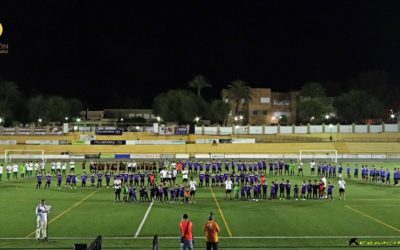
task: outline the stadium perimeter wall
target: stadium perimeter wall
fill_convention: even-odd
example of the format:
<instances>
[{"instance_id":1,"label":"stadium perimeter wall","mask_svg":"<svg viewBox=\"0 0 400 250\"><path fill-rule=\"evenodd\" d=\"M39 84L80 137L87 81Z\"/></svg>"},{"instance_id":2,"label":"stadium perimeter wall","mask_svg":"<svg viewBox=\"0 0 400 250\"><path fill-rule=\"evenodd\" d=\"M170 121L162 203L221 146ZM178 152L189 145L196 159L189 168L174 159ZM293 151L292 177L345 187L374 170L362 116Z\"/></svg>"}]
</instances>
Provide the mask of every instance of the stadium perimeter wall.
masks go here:
<instances>
[{"instance_id":1,"label":"stadium perimeter wall","mask_svg":"<svg viewBox=\"0 0 400 250\"><path fill-rule=\"evenodd\" d=\"M0 153L6 150L44 150L45 154L59 154L67 152L71 154L114 153L112 154L126 153L137 154L135 153L146 154L152 154L157 153L166 154L187 153L185 154L206 153L261 153L297 153L301 150L337 150L339 154L373 153L396 154L400 154L400 143L365 143L328 142L324 143L268 143L246 144L219 144L215 147L210 144L196 144L174 145L0 145Z\"/></svg>"}]
</instances>

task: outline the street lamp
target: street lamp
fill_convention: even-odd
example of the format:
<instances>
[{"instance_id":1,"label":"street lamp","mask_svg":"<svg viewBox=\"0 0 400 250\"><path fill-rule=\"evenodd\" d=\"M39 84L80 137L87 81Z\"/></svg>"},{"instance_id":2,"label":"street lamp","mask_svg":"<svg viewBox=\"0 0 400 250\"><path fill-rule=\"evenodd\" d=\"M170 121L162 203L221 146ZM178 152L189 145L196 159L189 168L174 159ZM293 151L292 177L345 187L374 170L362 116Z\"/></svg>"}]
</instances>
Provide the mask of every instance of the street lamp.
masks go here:
<instances>
[{"instance_id":1,"label":"street lamp","mask_svg":"<svg viewBox=\"0 0 400 250\"><path fill-rule=\"evenodd\" d=\"M159 116L156 117L156 118L159 123L161 121L161 117Z\"/></svg>"},{"instance_id":2,"label":"street lamp","mask_svg":"<svg viewBox=\"0 0 400 250\"><path fill-rule=\"evenodd\" d=\"M77 118L76 121L76 122L80 123L78 122L81 122L81 118Z\"/></svg>"},{"instance_id":3,"label":"street lamp","mask_svg":"<svg viewBox=\"0 0 400 250\"><path fill-rule=\"evenodd\" d=\"M196 116L195 119L196 123L198 123L200 119L200 117Z\"/></svg>"},{"instance_id":4,"label":"street lamp","mask_svg":"<svg viewBox=\"0 0 400 250\"><path fill-rule=\"evenodd\" d=\"M238 131L240 127L241 126L237 125L235 126L236 132L236 136L238 139Z\"/></svg>"},{"instance_id":5,"label":"street lamp","mask_svg":"<svg viewBox=\"0 0 400 250\"><path fill-rule=\"evenodd\" d=\"M0 124L3 123L3 118L0 117Z\"/></svg>"},{"instance_id":6,"label":"street lamp","mask_svg":"<svg viewBox=\"0 0 400 250\"><path fill-rule=\"evenodd\" d=\"M65 121L68 122L69 118L70 117L65 117Z\"/></svg>"},{"instance_id":7,"label":"street lamp","mask_svg":"<svg viewBox=\"0 0 400 250\"><path fill-rule=\"evenodd\" d=\"M38 120L39 125L41 125L42 121L41 117L40 119L39 117Z\"/></svg>"},{"instance_id":8,"label":"street lamp","mask_svg":"<svg viewBox=\"0 0 400 250\"><path fill-rule=\"evenodd\" d=\"M120 121L123 122L125 120L122 118L120 118Z\"/></svg>"},{"instance_id":9,"label":"street lamp","mask_svg":"<svg viewBox=\"0 0 400 250\"><path fill-rule=\"evenodd\" d=\"M137 140L139 140L139 136L138 135L140 127L138 126L134 127L136 128L137 138Z\"/></svg>"}]
</instances>

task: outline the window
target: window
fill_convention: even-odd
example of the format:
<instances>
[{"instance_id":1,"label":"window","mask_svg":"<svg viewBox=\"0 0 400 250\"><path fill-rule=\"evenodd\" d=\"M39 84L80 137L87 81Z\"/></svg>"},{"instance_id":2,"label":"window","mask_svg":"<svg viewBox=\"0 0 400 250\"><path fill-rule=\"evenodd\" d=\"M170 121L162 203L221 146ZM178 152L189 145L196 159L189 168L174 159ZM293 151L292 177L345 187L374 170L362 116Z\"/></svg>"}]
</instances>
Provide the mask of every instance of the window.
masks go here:
<instances>
[{"instance_id":1,"label":"window","mask_svg":"<svg viewBox=\"0 0 400 250\"><path fill-rule=\"evenodd\" d=\"M263 110L262 113L265 117L266 116L268 112L265 110Z\"/></svg>"},{"instance_id":2,"label":"window","mask_svg":"<svg viewBox=\"0 0 400 250\"><path fill-rule=\"evenodd\" d=\"M252 114L253 112L253 115L257 115L258 113L258 111L257 110L253 110Z\"/></svg>"},{"instance_id":3,"label":"window","mask_svg":"<svg viewBox=\"0 0 400 250\"><path fill-rule=\"evenodd\" d=\"M260 99L261 103L270 103L270 97L261 97L261 101Z\"/></svg>"},{"instance_id":4,"label":"window","mask_svg":"<svg viewBox=\"0 0 400 250\"><path fill-rule=\"evenodd\" d=\"M289 104L289 100L274 100L274 105L284 105L288 106Z\"/></svg>"}]
</instances>

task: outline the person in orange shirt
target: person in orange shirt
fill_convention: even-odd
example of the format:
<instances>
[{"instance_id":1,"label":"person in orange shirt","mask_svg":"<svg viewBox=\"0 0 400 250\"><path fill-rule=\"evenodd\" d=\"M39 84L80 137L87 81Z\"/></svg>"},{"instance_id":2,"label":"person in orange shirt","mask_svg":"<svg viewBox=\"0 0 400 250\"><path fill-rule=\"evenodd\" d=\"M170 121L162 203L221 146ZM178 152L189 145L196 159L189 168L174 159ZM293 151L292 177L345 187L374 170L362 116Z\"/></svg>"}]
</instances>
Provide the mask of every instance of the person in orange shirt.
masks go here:
<instances>
[{"instance_id":1,"label":"person in orange shirt","mask_svg":"<svg viewBox=\"0 0 400 250\"><path fill-rule=\"evenodd\" d=\"M181 233L181 250L187 250L185 249L192 250L193 250L193 240L192 227L192 223L190 220L189 222L188 215L183 213L182 220L179 225L179 226Z\"/></svg>"},{"instance_id":2,"label":"person in orange shirt","mask_svg":"<svg viewBox=\"0 0 400 250\"><path fill-rule=\"evenodd\" d=\"M218 243L219 239L218 238L218 234L220 231L220 229L218 225L213 219L213 215L211 212L207 222L204 226L204 230L206 234L206 249L209 250L214 249L212 250L217 250L218 248Z\"/></svg>"}]
</instances>

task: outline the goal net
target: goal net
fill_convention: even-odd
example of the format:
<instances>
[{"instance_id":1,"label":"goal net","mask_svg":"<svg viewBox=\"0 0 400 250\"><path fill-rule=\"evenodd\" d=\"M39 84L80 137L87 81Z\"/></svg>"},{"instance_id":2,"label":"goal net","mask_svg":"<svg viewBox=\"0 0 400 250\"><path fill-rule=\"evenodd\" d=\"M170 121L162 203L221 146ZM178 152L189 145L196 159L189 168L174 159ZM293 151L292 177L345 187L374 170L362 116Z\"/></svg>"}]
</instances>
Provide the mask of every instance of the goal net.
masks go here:
<instances>
[{"instance_id":1,"label":"goal net","mask_svg":"<svg viewBox=\"0 0 400 250\"><path fill-rule=\"evenodd\" d=\"M4 159L6 163L9 162L17 160L44 160L44 150L10 150L6 149L4 155Z\"/></svg>"},{"instance_id":2,"label":"goal net","mask_svg":"<svg viewBox=\"0 0 400 250\"><path fill-rule=\"evenodd\" d=\"M300 150L299 153L299 161L306 160L304 159L315 160L328 160L337 163L337 150Z\"/></svg>"}]
</instances>

